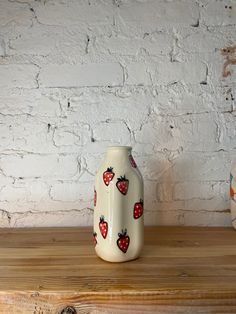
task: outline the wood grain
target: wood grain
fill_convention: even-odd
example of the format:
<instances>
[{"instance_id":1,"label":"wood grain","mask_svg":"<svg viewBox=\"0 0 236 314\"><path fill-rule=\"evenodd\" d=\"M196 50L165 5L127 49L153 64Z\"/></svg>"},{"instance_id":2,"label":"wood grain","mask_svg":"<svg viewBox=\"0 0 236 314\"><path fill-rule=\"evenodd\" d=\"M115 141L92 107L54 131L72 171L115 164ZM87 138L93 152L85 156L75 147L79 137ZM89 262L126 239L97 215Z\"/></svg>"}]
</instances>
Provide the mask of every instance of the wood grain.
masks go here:
<instances>
[{"instance_id":1,"label":"wood grain","mask_svg":"<svg viewBox=\"0 0 236 314\"><path fill-rule=\"evenodd\" d=\"M0 313L64 314L87 313L198 313L236 313L236 232L230 228L165 227L148 227L145 231L145 244L141 257L135 261L114 264L102 261L95 254L92 242L92 228L58 228L0 229Z\"/></svg>"}]
</instances>

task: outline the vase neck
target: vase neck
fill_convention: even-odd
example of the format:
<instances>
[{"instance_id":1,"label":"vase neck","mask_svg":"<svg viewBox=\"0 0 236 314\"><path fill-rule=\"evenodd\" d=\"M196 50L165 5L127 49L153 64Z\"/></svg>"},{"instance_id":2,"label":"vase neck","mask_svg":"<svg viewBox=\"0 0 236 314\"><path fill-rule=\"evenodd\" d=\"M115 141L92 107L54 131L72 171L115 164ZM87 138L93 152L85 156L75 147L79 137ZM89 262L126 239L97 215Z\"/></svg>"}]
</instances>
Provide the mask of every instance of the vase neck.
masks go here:
<instances>
[{"instance_id":1,"label":"vase neck","mask_svg":"<svg viewBox=\"0 0 236 314\"><path fill-rule=\"evenodd\" d=\"M128 146L111 146L113 147L108 147L106 154L106 157L119 158L124 158L128 157L131 153L132 147Z\"/></svg>"}]
</instances>

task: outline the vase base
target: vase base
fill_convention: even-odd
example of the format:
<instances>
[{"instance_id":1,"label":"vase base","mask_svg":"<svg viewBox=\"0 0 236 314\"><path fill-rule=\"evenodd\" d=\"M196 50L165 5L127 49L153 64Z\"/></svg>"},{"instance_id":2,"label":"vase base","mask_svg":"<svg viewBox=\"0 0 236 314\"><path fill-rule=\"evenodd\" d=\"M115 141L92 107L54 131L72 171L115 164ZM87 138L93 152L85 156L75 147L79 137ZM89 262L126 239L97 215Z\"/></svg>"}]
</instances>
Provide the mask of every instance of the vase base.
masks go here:
<instances>
[{"instance_id":1,"label":"vase base","mask_svg":"<svg viewBox=\"0 0 236 314\"><path fill-rule=\"evenodd\" d=\"M111 263L120 263L129 262L135 260L139 258L139 256L132 257L123 259L113 258L104 258L100 256L97 254L98 257L104 261Z\"/></svg>"},{"instance_id":2,"label":"vase base","mask_svg":"<svg viewBox=\"0 0 236 314\"><path fill-rule=\"evenodd\" d=\"M111 252L102 252L97 248L95 248L96 255L103 260L108 262L115 263L119 263L131 261L136 259L139 258L139 257L141 253L142 247L141 247L134 252L129 252L129 254L126 253L122 254L114 254L114 251L112 255ZM134 254L131 254L132 253Z\"/></svg>"}]
</instances>

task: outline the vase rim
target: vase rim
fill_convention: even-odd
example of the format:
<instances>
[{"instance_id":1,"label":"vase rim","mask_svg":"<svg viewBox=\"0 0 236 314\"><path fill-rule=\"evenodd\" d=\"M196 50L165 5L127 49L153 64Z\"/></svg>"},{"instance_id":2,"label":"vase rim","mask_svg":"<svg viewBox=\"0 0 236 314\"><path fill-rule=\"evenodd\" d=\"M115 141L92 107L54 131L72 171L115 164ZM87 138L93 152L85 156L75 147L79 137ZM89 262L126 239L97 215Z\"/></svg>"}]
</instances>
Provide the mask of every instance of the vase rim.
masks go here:
<instances>
[{"instance_id":1,"label":"vase rim","mask_svg":"<svg viewBox=\"0 0 236 314\"><path fill-rule=\"evenodd\" d=\"M130 146L110 146L106 149L110 151L111 150L130 150L133 148Z\"/></svg>"}]
</instances>

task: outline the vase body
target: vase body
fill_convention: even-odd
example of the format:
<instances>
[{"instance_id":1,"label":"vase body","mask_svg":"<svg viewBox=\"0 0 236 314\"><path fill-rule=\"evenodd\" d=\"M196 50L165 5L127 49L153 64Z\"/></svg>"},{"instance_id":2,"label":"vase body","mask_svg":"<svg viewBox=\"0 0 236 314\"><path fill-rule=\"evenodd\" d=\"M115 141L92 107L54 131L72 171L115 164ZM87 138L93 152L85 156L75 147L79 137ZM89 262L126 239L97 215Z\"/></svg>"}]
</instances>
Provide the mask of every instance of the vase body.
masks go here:
<instances>
[{"instance_id":1,"label":"vase body","mask_svg":"<svg viewBox=\"0 0 236 314\"><path fill-rule=\"evenodd\" d=\"M236 163L234 162L231 169L230 178L230 200L231 216L232 224L235 229L236 229Z\"/></svg>"},{"instance_id":2,"label":"vase body","mask_svg":"<svg viewBox=\"0 0 236 314\"><path fill-rule=\"evenodd\" d=\"M143 182L142 177L131 154L131 147L121 146L108 147L105 158L97 172L95 180L94 197L94 240L95 250L98 256L107 261L114 262L122 262L134 259L138 257L141 251L143 244L143 230L144 226L143 209Z\"/></svg>"}]
</instances>

